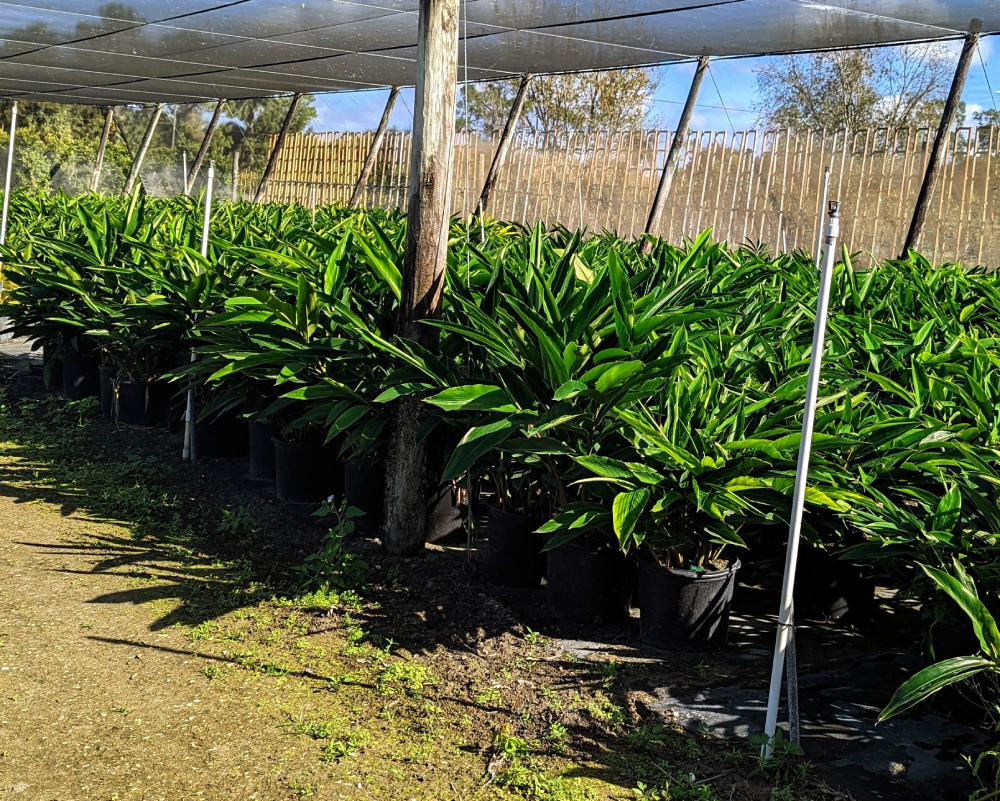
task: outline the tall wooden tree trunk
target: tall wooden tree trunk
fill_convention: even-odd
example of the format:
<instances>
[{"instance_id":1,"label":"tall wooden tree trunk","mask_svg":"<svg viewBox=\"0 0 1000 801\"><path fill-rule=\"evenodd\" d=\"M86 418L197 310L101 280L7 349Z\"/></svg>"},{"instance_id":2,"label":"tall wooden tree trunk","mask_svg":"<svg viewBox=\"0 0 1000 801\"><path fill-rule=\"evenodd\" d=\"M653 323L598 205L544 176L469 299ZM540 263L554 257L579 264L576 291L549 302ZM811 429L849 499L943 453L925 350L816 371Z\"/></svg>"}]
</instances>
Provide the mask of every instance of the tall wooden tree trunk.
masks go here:
<instances>
[{"instance_id":1,"label":"tall wooden tree trunk","mask_svg":"<svg viewBox=\"0 0 1000 801\"><path fill-rule=\"evenodd\" d=\"M446 264L447 234L450 212L457 79L459 0L420 0L418 30L417 63L412 151L409 171L408 216L401 301L397 329L399 334L433 350L438 343L435 329L420 324L421 320L439 317ZM394 411L394 430L387 466L386 513L383 544L388 553L415 554L423 549L427 522L428 477L427 472L428 443L419 441L418 432L428 413L420 396L408 396L399 400Z\"/></svg>"}]
</instances>

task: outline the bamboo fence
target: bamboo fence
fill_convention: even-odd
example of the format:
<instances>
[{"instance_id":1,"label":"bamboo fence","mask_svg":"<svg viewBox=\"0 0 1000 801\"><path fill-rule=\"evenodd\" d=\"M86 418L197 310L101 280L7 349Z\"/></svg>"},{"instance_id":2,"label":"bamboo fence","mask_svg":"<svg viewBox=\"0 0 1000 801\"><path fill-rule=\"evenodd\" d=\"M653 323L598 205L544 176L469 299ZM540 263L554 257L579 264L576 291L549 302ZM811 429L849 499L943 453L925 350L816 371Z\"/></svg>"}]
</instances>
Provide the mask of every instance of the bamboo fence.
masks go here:
<instances>
[{"instance_id":1,"label":"bamboo fence","mask_svg":"<svg viewBox=\"0 0 1000 801\"><path fill-rule=\"evenodd\" d=\"M811 250L816 242L820 183L824 166L831 168L830 198L841 201L843 242L854 252L880 259L899 255L927 161L932 130L871 128L852 132L807 130L690 131L658 233L676 243L710 226L716 238L734 244L764 242L772 251ZM670 131L638 130L618 132L518 133L491 199L490 215L531 224L540 220L632 237L641 234L672 135ZM961 127L949 133L943 169L929 209L920 248L931 260L1000 266L1000 213L1000 132L995 126ZM371 132L289 135L268 188L265 200L317 204L347 202L373 138ZM389 132L365 191L366 206L405 207L411 136L408 132ZM467 215L476 205L496 141L459 133L454 153L453 212ZM240 175L241 192L251 197L260 173Z\"/></svg>"}]
</instances>

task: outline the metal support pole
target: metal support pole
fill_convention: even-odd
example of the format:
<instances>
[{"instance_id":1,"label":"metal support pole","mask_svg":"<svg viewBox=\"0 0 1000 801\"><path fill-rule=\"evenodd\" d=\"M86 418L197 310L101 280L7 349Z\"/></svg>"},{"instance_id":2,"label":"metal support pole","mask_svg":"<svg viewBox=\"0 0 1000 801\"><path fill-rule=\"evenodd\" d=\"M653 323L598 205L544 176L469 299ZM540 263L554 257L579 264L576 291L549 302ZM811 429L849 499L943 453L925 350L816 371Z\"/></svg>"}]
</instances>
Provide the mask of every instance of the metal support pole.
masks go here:
<instances>
[{"instance_id":1,"label":"metal support pole","mask_svg":"<svg viewBox=\"0 0 1000 801\"><path fill-rule=\"evenodd\" d=\"M188 196L187 177L188 172L187 165L187 151L183 149L182 154L182 193L184 196Z\"/></svg>"},{"instance_id":2,"label":"metal support pole","mask_svg":"<svg viewBox=\"0 0 1000 801\"><path fill-rule=\"evenodd\" d=\"M923 230L928 206L941 168L942 155L955 115L969 70L972 58L978 44L982 21L975 18L971 24L960 55L951 87L943 109L942 117L934 139L921 187L918 195L911 222L900 258L906 259L909 251L918 247Z\"/></svg>"},{"instance_id":3,"label":"metal support pole","mask_svg":"<svg viewBox=\"0 0 1000 801\"><path fill-rule=\"evenodd\" d=\"M681 114L675 134L665 160L660 179L649 214L644 231L647 236L640 246L640 253L649 253L653 246L650 238L659 227L666 201L676 172L681 150L684 144L700 87L709 63L709 57L703 54L698 61L686 101Z\"/></svg>"},{"instance_id":4,"label":"metal support pole","mask_svg":"<svg viewBox=\"0 0 1000 801\"><path fill-rule=\"evenodd\" d=\"M94 169L90 188L92 192L96 192L98 188L106 149L109 138L114 115L114 108L110 106L107 110L96 156Z\"/></svg>"},{"instance_id":5,"label":"metal support pole","mask_svg":"<svg viewBox=\"0 0 1000 801\"><path fill-rule=\"evenodd\" d=\"M231 181L231 201L235 203L239 198L239 191L238 187L239 175L240 145L233 150L233 157Z\"/></svg>"},{"instance_id":6,"label":"metal support pole","mask_svg":"<svg viewBox=\"0 0 1000 801\"><path fill-rule=\"evenodd\" d=\"M483 186L476 210L476 215L481 216L487 211L490 195L498 179L506 159L518 123L522 113L528 89L533 78L533 74L524 74L522 78L513 102Z\"/></svg>"},{"instance_id":7,"label":"metal support pole","mask_svg":"<svg viewBox=\"0 0 1000 801\"><path fill-rule=\"evenodd\" d=\"M825 249L819 289L804 409L804 413L791 510L790 528L778 621L765 726L765 733L770 740L762 749L763 756L769 758L773 752L773 741L776 730L784 664L791 632L794 585L813 430L817 401L831 285L834 268L839 227L838 202L831 200L825 236Z\"/></svg>"},{"instance_id":8,"label":"metal support pole","mask_svg":"<svg viewBox=\"0 0 1000 801\"><path fill-rule=\"evenodd\" d=\"M194 413L194 395L193 388L188 388L186 399L184 446L181 458L195 460L197 456ZM207 260L214 176L214 163L210 161L207 176L201 247L200 253ZM193 347L189 358L192 363L197 360ZM197 312L194 317L197 319Z\"/></svg>"},{"instance_id":9,"label":"metal support pole","mask_svg":"<svg viewBox=\"0 0 1000 801\"><path fill-rule=\"evenodd\" d=\"M207 154L213 137L219 122L226 99L220 99L216 106L205 133L204 137L189 173L186 170L185 194L189 194L193 189L204 159Z\"/></svg>"},{"instance_id":10,"label":"metal support pole","mask_svg":"<svg viewBox=\"0 0 1000 801\"><path fill-rule=\"evenodd\" d=\"M310 187L310 191L311 224L315 227L316 213L316 185L314 184Z\"/></svg>"},{"instance_id":11,"label":"metal support pole","mask_svg":"<svg viewBox=\"0 0 1000 801\"><path fill-rule=\"evenodd\" d=\"M128 175L123 193L126 196L131 195L135 182L139 175L144 158L152 139L156 125L165 105L164 103L158 103L154 108L153 112L145 131L143 138L135 155Z\"/></svg>"},{"instance_id":12,"label":"metal support pole","mask_svg":"<svg viewBox=\"0 0 1000 801\"><path fill-rule=\"evenodd\" d=\"M368 179L374 167L388 128L389 121L393 107L400 91L399 86L392 86L381 118L377 128L370 148L368 152L360 174L348 203L349 207L357 207L363 200Z\"/></svg>"},{"instance_id":13,"label":"metal support pole","mask_svg":"<svg viewBox=\"0 0 1000 801\"><path fill-rule=\"evenodd\" d=\"M296 93L292 97L288 111L283 122L254 196L253 203L260 202L263 196L267 185L274 170L278 155L281 150L288 132L295 111L302 94Z\"/></svg>"},{"instance_id":14,"label":"metal support pole","mask_svg":"<svg viewBox=\"0 0 1000 801\"><path fill-rule=\"evenodd\" d=\"M437 349L437 330L420 322L440 316L445 275L450 214L458 66L459 0L419 0L416 79L412 147L409 171L407 210L408 218L403 265L402 287L396 332L432 351ZM412 554L423 551L427 521L427 457L431 450L420 430L428 412L421 396L414 394L399 398L393 411L394 429L387 462L384 546L389 553Z\"/></svg>"}]
</instances>

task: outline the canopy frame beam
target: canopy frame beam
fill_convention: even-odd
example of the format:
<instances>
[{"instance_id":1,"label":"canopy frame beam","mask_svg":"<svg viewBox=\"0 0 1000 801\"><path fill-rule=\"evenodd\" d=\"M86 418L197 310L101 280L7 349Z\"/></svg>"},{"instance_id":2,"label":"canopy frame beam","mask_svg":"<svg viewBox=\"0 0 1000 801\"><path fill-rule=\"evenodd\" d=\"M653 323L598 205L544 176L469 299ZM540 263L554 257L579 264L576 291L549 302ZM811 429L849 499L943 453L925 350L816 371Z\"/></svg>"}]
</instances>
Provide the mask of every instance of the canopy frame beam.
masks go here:
<instances>
[{"instance_id":1,"label":"canopy frame beam","mask_svg":"<svg viewBox=\"0 0 1000 801\"><path fill-rule=\"evenodd\" d=\"M348 207L355 208L363 202L368 180L374 168L387 131L390 117L397 98L400 92L400 87L393 85L390 90L384 110L360 173L348 203Z\"/></svg>"},{"instance_id":2,"label":"canopy frame beam","mask_svg":"<svg viewBox=\"0 0 1000 801\"><path fill-rule=\"evenodd\" d=\"M503 130L499 139L495 153L483 185L476 211L477 217L485 214L488 208L490 196L499 178L523 110L528 90L534 75L526 72L522 77Z\"/></svg>"},{"instance_id":3,"label":"canopy frame beam","mask_svg":"<svg viewBox=\"0 0 1000 801\"><path fill-rule=\"evenodd\" d=\"M257 203L261 201L276 165L278 156L282 149L295 112L302 95L301 93L295 93L292 97L288 110L283 121L267 163L254 196L253 202Z\"/></svg>"},{"instance_id":4,"label":"canopy frame beam","mask_svg":"<svg viewBox=\"0 0 1000 801\"><path fill-rule=\"evenodd\" d=\"M685 142L701 85L709 65L709 56L703 54L698 60L692 82L676 130L666 157L644 230L645 236L640 246L640 253L649 253L653 246L652 237L659 226L677 169L681 151Z\"/></svg>"},{"instance_id":5,"label":"canopy frame beam","mask_svg":"<svg viewBox=\"0 0 1000 801\"><path fill-rule=\"evenodd\" d=\"M222 111L227 100L221 97L216 105L194 162L185 179L184 195L189 194L193 189L203 162L208 152L213 137L221 117Z\"/></svg>"},{"instance_id":6,"label":"canopy frame beam","mask_svg":"<svg viewBox=\"0 0 1000 801\"><path fill-rule=\"evenodd\" d=\"M166 104L161 102L156 104L146 128L142 139L131 165L123 192L124 197L131 195L133 188L141 170L142 164L151 142L158 121ZM140 178L140 186L143 184Z\"/></svg>"},{"instance_id":7,"label":"canopy frame beam","mask_svg":"<svg viewBox=\"0 0 1000 801\"><path fill-rule=\"evenodd\" d=\"M91 192L97 192L100 180L106 148L108 143L115 111L113 106L107 108L103 127L95 159L95 163L90 188Z\"/></svg>"},{"instance_id":8,"label":"canopy frame beam","mask_svg":"<svg viewBox=\"0 0 1000 801\"><path fill-rule=\"evenodd\" d=\"M943 155L968 74L973 56L977 48L982 24L981 20L973 19L966 36L940 122L935 136L919 193L915 205L911 221L900 258L906 259L910 250L918 247L925 223L928 207L941 169Z\"/></svg>"}]
</instances>

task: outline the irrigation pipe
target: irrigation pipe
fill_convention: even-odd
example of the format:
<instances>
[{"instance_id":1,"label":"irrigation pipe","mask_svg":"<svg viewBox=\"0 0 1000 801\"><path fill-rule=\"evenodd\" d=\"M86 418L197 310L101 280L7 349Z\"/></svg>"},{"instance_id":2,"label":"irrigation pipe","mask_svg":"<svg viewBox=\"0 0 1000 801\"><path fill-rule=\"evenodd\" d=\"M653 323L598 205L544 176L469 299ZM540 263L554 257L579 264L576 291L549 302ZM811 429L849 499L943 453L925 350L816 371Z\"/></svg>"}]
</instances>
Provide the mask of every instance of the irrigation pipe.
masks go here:
<instances>
[{"instance_id":1,"label":"irrigation pipe","mask_svg":"<svg viewBox=\"0 0 1000 801\"><path fill-rule=\"evenodd\" d=\"M839 228L838 201L830 201L818 298L811 353L800 445L797 464L785 566L765 726L765 731L768 741L762 748L762 756L769 759L772 755L782 683L783 671L793 623L792 612L794 585L814 422L818 393L829 301Z\"/></svg>"},{"instance_id":2,"label":"irrigation pipe","mask_svg":"<svg viewBox=\"0 0 1000 801\"><path fill-rule=\"evenodd\" d=\"M184 446L181 458L195 460L197 455L194 419L194 396L193 387L188 387L186 401ZM207 175L201 246L200 251L202 257L207 259L214 175L214 162L210 162ZM196 355L192 347L190 360L192 364L196 359ZM197 311L194 316L195 322L197 319Z\"/></svg>"}]
</instances>

